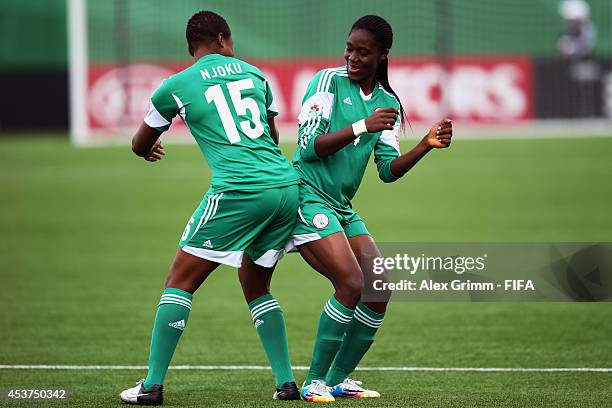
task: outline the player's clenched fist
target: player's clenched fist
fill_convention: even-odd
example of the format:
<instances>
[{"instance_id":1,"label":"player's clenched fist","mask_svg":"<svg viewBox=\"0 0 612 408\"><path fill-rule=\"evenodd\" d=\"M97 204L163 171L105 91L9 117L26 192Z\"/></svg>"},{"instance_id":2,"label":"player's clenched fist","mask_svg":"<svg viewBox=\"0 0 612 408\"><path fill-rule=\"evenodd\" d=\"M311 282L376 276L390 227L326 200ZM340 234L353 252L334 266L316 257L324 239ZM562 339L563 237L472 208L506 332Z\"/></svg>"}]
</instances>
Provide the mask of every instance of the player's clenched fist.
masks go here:
<instances>
[{"instance_id":1,"label":"player's clenched fist","mask_svg":"<svg viewBox=\"0 0 612 408\"><path fill-rule=\"evenodd\" d=\"M435 124L430 130L423 140L423 141L427 146L435 148L446 148L450 146L452 138L452 121L449 119L443 119Z\"/></svg>"},{"instance_id":2,"label":"player's clenched fist","mask_svg":"<svg viewBox=\"0 0 612 408\"><path fill-rule=\"evenodd\" d=\"M382 108L377 110L365 120L365 124L368 132L372 133L381 131L386 130L392 130L394 125L396 122L399 111L393 108Z\"/></svg>"}]
</instances>

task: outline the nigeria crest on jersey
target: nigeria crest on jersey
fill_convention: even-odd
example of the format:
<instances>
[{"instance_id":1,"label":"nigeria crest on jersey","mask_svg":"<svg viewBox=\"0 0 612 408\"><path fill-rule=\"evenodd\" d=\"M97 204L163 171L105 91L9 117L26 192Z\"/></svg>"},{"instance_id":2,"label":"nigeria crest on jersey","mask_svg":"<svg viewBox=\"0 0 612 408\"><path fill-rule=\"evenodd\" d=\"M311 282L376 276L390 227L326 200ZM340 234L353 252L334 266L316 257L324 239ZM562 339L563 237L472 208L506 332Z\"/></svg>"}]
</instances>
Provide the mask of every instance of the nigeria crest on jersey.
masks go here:
<instances>
[{"instance_id":1,"label":"nigeria crest on jersey","mask_svg":"<svg viewBox=\"0 0 612 408\"><path fill-rule=\"evenodd\" d=\"M314 118L320 115L321 113L321 107L317 104L313 104L310 108L308 115L309 118Z\"/></svg>"}]
</instances>

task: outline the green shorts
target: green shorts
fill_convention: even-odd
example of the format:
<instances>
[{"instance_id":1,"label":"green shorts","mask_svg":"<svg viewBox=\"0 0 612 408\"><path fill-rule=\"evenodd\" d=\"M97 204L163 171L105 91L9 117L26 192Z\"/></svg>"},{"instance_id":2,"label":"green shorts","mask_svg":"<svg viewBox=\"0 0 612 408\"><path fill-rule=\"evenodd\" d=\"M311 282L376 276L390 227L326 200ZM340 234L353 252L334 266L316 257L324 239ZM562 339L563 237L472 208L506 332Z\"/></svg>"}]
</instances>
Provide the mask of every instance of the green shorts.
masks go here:
<instances>
[{"instance_id":1,"label":"green shorts","mask_svg":"<svg viewBox=\"0 0 612 408\"><path fill-rule=\"evenodd\" d=\"M297 246L313 241L324 238L334 233L340 232L344 232L348 238L359 235L370 235L362 219L352 208L348 207L342 208L331 204L317 193L313 188L302 183L300 186L300 197L297 221L286 246L286 251L294 251Z\"/></svg>"},{"instance_id":2,"label":"green shorts","mask_svg":"<svg viewBox=\"0 0 612 408\"><path fill-rule=\"evenodd\" d=\"M243 255L245 251L255 263L264 267L272 267L284 255L284 247L295 225L298 205L299 189L298 185L256 191L228 191L216 193L211 187L190 219L182 235L178 246L185 252L201 258L235 267L241 267Z\"/></svg>"}]
</instances>

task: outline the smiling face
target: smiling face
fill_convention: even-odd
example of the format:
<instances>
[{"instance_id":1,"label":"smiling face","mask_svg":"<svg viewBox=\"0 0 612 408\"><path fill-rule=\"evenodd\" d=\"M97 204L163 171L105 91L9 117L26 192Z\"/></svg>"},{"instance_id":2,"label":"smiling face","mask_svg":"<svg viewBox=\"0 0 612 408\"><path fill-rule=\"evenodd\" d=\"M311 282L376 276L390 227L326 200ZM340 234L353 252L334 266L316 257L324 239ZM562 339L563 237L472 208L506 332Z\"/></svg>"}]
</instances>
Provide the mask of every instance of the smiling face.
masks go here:
<instances>
[{"instance_id":1,"label":"smiling face","mask_svg":"<svg viewBox=\"0 0 612 408\"><path fill-rule=\"evenodd\" d=\"M371 80L374 76L381 62L386 59L389 51L388 49L380 49L375 40L373 35L369 31L362 29L354 29L349 35L344 53L344 57L346 61L349 79L361 83Z\"/></svg>"}]
</instances>

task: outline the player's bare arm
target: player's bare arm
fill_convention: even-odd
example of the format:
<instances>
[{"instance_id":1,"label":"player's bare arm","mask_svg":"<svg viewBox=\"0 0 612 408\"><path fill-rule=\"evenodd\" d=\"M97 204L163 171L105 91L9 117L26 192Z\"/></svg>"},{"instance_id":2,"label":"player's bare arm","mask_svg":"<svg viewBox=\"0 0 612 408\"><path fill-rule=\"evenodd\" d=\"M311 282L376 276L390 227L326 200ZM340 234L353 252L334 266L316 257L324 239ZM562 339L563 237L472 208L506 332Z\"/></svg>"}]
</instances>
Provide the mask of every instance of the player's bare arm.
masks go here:
<instances>
[{"instance_id":1,"label":"player's bare arm","mask_svg":"<svg viewBox=\"0 0 612 408\"><path fill-rule=\"evenodd\" d=\"M143 158L148 161L154 162L162 159L165 154L164 147L159 137L161 136L162 132L151 127L143 122L132 139L132 151L138 156Z\"/></svg>"},{"instance_id":2,"label":"player's bare arm","mask_svg":"<svg viewBox=\"0 0 612 408\"><path fill-rule=\"evenodd\" d=\"M319 136L315 141L315 151L319 157L324 157L335 153L355 140L360 134L356 124L346 127L337 131ZM375 111L368 118L364 120L366 131L370 133L374 133L386 130L392 130L397 118L399 111L393 108L383 108Z\"/></svg>"},{"instance_id":3,"label":"player's bare arm","mask_svg":"<svg viewBox=\"0 0 612 408\"><path fill-rule=\"evenodd\" d=\"M438 122L432 127L424 138L410 151L394 159L391 165L391 172L398 178L406 174L423 157L432 149L449 148L452 138L452 120L445 119Z\"/></svg>"}]
</instances>

